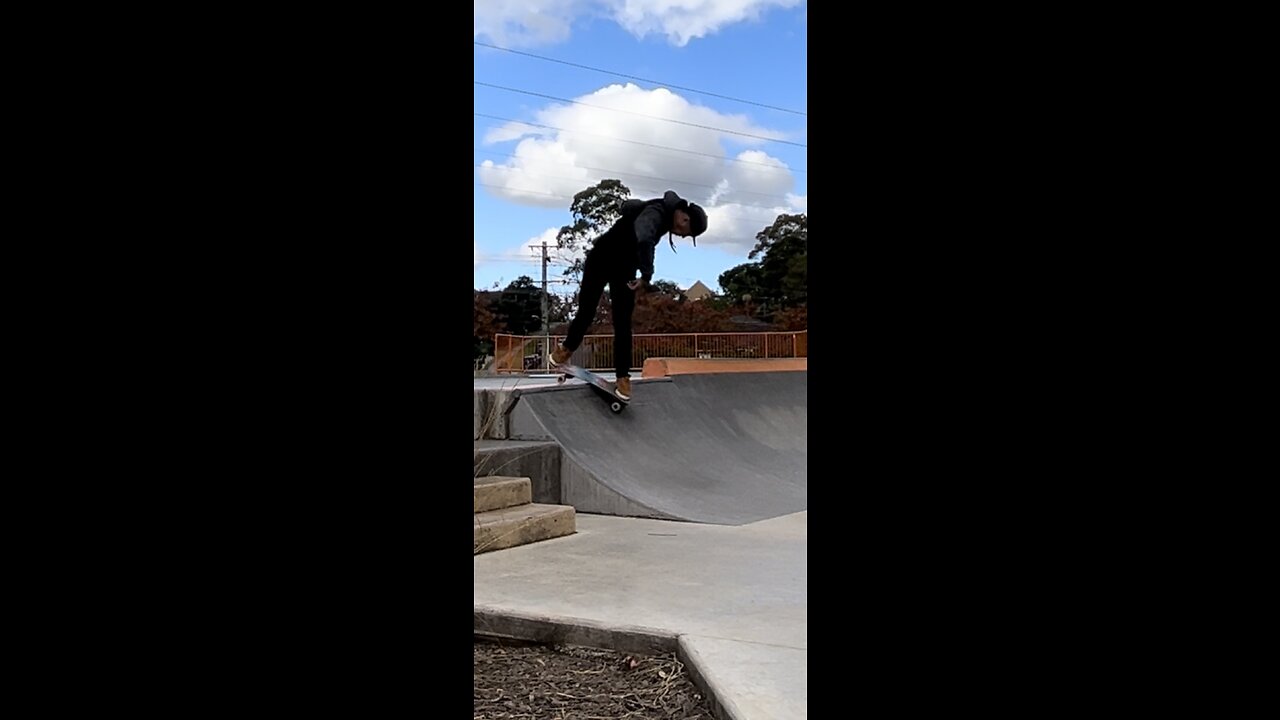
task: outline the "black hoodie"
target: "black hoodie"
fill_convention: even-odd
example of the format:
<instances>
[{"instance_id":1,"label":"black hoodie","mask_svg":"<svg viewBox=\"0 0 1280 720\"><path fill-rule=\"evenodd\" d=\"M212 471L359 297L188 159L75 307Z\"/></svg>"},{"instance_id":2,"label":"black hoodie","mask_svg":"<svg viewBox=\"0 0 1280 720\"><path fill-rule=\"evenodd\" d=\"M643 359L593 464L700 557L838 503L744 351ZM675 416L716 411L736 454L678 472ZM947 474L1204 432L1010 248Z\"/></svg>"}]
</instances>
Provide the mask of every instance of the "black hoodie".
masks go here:
<instances>
[{"instance_id":1,"label":"black hoodie","mask_svg":"<svg viewBox=\"0 0 1280 720\"><path fill-rule=\"evenodd\" d=\"M655 250L662 237L671 231L675 209L687 209L688 203L673 191L667 190L662 198L647 200L630 199L623 202L621 208L622 216L606 234L612 236L606 244L611 246L615 243L620 243L625 247L629 234L634 236L634 268L639 269L642 279L649 285L653 274Z\"/></svg>"}]
</instances>

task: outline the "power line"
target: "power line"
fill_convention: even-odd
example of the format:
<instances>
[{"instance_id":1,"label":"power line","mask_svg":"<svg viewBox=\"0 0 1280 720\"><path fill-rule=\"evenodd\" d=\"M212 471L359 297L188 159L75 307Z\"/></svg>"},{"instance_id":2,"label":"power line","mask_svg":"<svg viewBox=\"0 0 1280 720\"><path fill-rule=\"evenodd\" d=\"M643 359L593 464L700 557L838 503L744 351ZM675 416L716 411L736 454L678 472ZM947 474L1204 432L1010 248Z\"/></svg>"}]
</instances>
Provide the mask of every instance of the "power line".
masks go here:
<instances>
[{"instance_id":1,"label":"power line","mask_svg":"<svg viewBox=\"0 0 1280 720\"><path fill-rule=\"evenodd\" d=\"M634 172L575 165L571 163L551 160L555 164L564 165L613 175L628 176L665 183L681 184L693 187L701 187L715 190L718 186L671 178L661 178L639 174ZM784 200L789 200L785 195L781 195L741 190L731 190L729 192L755 195L763 197ZM473 149L477 152L515 158L521 157L513 154ZM494 169L507 169L514 170L518 168L494 166ZM561 179L574 180L577 178L567 178L560 176L546 176ZM477 169L485 166L475 165Z\"/></svg>"},{"instance_id":2,"label":"power line","mask_svg":"<svg viewBox=\"0 0 1280 720\"><path fill-rule=\"evenodd\" d=\"M543 192L531 190L524 190L477 182L474 185L516 193L521 193L541 195L551 197L560 200L571 200L572 198L557 194Z\"/></svg>"},{"instance_id":3,"label":"power line","mask_svg":"<svg viewBox=\"0 0 1280 720\"><path fill-rule=\"evenodd\" d=\"M805 144L737 131L651 115L628 110L591 104L565 98L477 81L472 81L476 85L490 87L507 91L595 108L644 117L719 132L754 138L766 141L808 148Z\"/></svg>"},{"instance_id":4,"label":"power line","mask_svg":"<svg viewBox=\"0 0 1280 720\"><path fill-rule=\"evenodd\" d=\"M621 77L706 95L771 109L803 116L807 116L806 112L789 109L691 88L602 69L525 52L474 41L475 45L481 46L534 58Z\"/></svg>"},{"instance_id":5,"label":"power line","mask_svg":"<svg viewBox=\"0 0 1280 720\"><path fill-rule=\"evenodd\" d=\"M696 151L648 143L578 130L571 130L554 126L545 125L485 114L473 112L473 116L520 124L532 127L603 138L614 141L667 150L701 156L717 160L756 165L778 172L808 173L806 169L781 168L775 165L754 161L746 160Z\"/></svg>"},{"instance_id":6,"label":"power line","mask_svg":"<svg viewBox=\"0 0 1280 720\"><path fill-rule=\"evenodd\" d=\"M520 193L544 196L571 203L573 197L533 190L528 190L497 185L476 181L474 185L503 191L514 194ZM756 221L755 216L720 209L716 211L724 217ZM647 196L660 197L665 190L654 187L636 187L631 190L642 192ZM532 173L531 174L518 169L513 171L532 178L555 178L576 181L581 181L576 178L563 178ZM691 198L685 198L708 206L707 198ZM752 207L769 212L775 209L756 206L741 206L745 207Z\"/></svg>"}]
</instances>

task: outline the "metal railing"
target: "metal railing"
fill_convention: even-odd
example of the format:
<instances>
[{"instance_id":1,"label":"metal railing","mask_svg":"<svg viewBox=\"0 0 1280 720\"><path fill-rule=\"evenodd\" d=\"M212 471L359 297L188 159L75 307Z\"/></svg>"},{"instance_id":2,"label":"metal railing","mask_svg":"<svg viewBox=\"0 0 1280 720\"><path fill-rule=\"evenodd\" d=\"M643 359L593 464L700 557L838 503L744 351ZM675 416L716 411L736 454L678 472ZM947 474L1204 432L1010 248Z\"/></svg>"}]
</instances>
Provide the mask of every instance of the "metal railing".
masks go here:
<instances>
[{"instance_id":1,"label":"metal railing","mask_svg":"<svg viewBox=\"0 0 1280 720\"><path fill-rule=\"evenodd\" d=\"M691 358L807 358L807 330L778 332L634 334L630 369L641 370L646 359L652 357ZM548 369L548 348L555 349L564 335L526 336L498 334L495 338L493 371L500 373L531 372ZM586 335L583 342L570 359L570 363L595 371L615 371L612 334Z\"/></svg>"}]
</instances>

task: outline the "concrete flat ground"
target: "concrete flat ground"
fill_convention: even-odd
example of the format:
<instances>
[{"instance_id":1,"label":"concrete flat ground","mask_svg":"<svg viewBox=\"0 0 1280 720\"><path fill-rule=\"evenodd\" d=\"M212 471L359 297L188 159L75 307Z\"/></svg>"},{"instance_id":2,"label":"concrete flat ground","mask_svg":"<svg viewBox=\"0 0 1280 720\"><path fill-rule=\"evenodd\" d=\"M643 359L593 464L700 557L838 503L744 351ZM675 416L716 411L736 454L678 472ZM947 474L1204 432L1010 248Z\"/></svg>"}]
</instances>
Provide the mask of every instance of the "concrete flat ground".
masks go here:
<instances>
[{"instance_id":1,"label":"concrete flat ground","mask_svg":"<svg viewBox=\"0 0 1280 720\"><path fill-rule=\"evenodd\" d=\"M533 616L563 623L583 623L600 627L645 628L676 635L683 650L731 718L742 720L798 720L807 717L807 511L736 526L579 514L575 535L475 556L473 593L476 610Z\"/></svg>"}]
</instances>

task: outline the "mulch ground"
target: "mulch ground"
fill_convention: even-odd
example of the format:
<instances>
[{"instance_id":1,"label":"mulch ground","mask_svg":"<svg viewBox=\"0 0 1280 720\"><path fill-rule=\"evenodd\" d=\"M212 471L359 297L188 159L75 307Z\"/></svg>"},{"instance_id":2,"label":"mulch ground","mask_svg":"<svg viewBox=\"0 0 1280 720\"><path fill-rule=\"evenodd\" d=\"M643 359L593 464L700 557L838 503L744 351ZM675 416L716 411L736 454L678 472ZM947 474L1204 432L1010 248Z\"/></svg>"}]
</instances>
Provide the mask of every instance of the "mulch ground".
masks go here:
<instances>
[{"instance_id":1,"label":"mulch ground","mask_svg":"<svg viewBox=\"0 0 1280 720\"><path fill-rule=\"evenodd\" d=\"M711 706L690 680L682 663L673 655L645 656L574 646L547 646L474 638L474 665L473 684L474 720L505 720L519 718L545 718L549 720L616 720L624 718L639 720L712 720Z\"/></svg>"}]
</instances>

